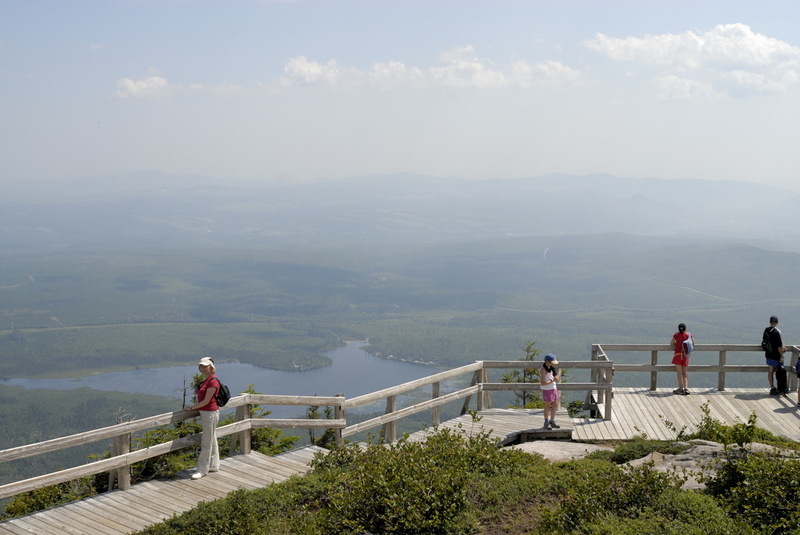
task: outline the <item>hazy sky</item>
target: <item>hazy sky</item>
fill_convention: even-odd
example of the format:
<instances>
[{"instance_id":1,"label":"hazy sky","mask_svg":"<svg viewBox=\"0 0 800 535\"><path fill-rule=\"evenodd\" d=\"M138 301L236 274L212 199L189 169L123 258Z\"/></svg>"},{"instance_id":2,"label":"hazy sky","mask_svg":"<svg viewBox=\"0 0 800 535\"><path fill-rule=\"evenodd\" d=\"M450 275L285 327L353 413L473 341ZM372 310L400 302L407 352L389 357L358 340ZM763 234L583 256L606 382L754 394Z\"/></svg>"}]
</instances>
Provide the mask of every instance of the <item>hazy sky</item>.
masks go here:
<instances>
[{"instance_id":1,"label":"hazy sky","mask_svg":"<svg viewBox=\"0 0 800 535\"><path fill-rule=\"evenodd\" d=\"M647 1L295 0L1 0L0 5L0 182L120 174L142 169L230 178L295 180L404 171L474 179L531 176L555 172L576 174L605 173L633 177L733 179L793 187L800 171L800 1L770 1Z\"/></svg>"}]
</instances>

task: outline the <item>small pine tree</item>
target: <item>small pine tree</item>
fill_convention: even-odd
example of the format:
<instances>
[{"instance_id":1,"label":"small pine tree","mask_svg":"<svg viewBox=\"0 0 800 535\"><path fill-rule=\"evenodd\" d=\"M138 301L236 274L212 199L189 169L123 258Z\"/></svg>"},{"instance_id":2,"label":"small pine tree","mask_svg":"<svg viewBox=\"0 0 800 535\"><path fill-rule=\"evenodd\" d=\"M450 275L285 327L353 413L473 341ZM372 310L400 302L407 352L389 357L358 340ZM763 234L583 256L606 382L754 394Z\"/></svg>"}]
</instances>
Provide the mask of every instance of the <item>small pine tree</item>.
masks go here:
<instances>
[{"instance_id":1,"label":"small pine tree","mask_svg":"<svg viewBox=\"0 0 800 535\"><path fill-rule=\"evenodd\" d=\"M292 449L299 437L286 435L279 429L264 428L262 429L256 429L251 431L251 447L253 450L266 455L275 455ZM263 408L257 404L251 406L250 412L251 418L264 418L271 414L271 411ZM254 385L250 384L244 392L252 394L259 394L255 390ZM233 422L233 417L229 415L221 421L221 425L225 425ZM223 448L220 449L222 454Z\"/></svg>"},{"instance_id":2,"label":"small pine tree","mask_svg":"<svg viewBox=\"0 0 800 535\"><path fill-rule=\"evenodd\" d=\"M539 381L539 365L531 368L524 367L521 371L515 369L508 373L501 376L500 381L504 383L533 383ZM520 390L518 391L513 391L516 403L512 406L519 407L540 406L542 402L540 394L534 391ZM537 341L527 341L525 349L525 357L519 360L529 362L533 362L542 351L534 347Z\"/></svg>"},{"instance_id":3,"label":"small pine tree","mask_svg":"<svg viewBox=\"0 0 800 535\"><path fill-rule=\"evenodd\" d=\"M325 429L321 436L317 437L318 430L313 428L308 428L309 438L309 443L318 446L328 448L334 444L335 440L335 434L333 429ZM328 406L322 407L322 412L320 412L320 406L309 406L306 412L306 417L309 419L318 419L322 418L329 419L333 419L334 415L332 407Z\"/></svg>"},{"instance_id":4,"label":"small pine tree","mask_svg":"<svg viewBox=\"0 0 800 535\"><path fill-rule=\"evenodd\" d=\"M518 370L513 370L499 377L501 383L539 383L539 370L541 367L541 363L537 363L534 367L530 368L523 367L522 371ZM543 407L542 397L540 393L527 390L514 390L515 403L511 407L538 408ZM534 362L542 351L536 347L536 341L531 342L530 339L525 346L525 357L519 359L526 362Z\"/></svg>"}]
</instances>

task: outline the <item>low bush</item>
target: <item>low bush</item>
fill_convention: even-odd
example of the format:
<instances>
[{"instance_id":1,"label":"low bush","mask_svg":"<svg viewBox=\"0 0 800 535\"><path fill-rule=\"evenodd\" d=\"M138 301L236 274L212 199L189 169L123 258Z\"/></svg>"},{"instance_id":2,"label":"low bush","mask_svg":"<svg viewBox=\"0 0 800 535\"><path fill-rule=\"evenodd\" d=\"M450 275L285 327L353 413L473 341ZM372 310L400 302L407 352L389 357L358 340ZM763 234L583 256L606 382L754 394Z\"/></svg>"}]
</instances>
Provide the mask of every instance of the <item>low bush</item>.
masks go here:
<instances>
[{"instance_id":1,"label":"low bush","mask_svg":"<svg viewBox=\"0 0 800 535\"><path fill-rule=\"evenodd\" d=\"M558 472L553 475L553 484L550 490L558 499L556 504L543 515L542 520L543 527L551 532L562 533L581 531L609 514L625 518L638 518L641 512L652 506L666 490L679 490L684 480L678 474L653 471L649 465L634 467L621 467L601 461L585 459L564 464Z\"/></svg>"},{"instance_id":2,"label":"low bush","mask_svg":"<svg viewBox=\"0 0 800 535\"><path fill-rule=\"evenodd\" d=\"M633 440L619 445L613 452L610 459L617 464L622 464L634 460L643 458L662 448L666 447L668 443L661 441L648 440L638 437Z\"/></svg>"},{"instance_id":3,"label":"low bush","mask_svg":"<svg viewBox=\"0 0 800 535\"><path fill-rule=\"evenodd\" d=\"M731 426L710 416L710 409L707 401L700 406L703 415L695 431L687 432L685 428L679 432L677 438L683 440L702 439L728 445L736 444L740 447L754 442L771 445L786 449L800 450L800 444L784 437L778 437L766 430L756 426L757 420L755 413L751 413L746 423L738 421ZM664 422L669 426L669 422Z\"/></svg>"},{"instance_id":4,"label":"low bush","mask_svg":"<svg viewBox=\"0 0 800 535\"><path fill-rule=\"evenodd\" d=\"M432 533L468 533L474 531L475 521L468 506L469 484L477 476L488 477L502 472L505 465L502 453L486 433L471 437L458 431L443 429L419 442L414 442L404 439L390 445L371 445L342 469L330 472L336 483L325 498L320 511L321 525L325 534L356 533L400 533L410 535ZM339 467L338 452L334 451L326 461L317 465L318 471L328 464ZM351 460L352 453L345 449L341 454Z\"/></svg>"},{"instance_id":5,"label":"low bush","mask_svg":"<svg viewBox=\"0 0 800 535\"><path fill-rule=\"evenodd\" d=\"M715 498L728 509L733 517L746 522L758 530L774 534L795 534L800 532L800 459L788 459L773 453L762 453L736 449L727 451L724 461L717 469L715 474L705 479L706 492Z\"/></svg>"}]
</instances>

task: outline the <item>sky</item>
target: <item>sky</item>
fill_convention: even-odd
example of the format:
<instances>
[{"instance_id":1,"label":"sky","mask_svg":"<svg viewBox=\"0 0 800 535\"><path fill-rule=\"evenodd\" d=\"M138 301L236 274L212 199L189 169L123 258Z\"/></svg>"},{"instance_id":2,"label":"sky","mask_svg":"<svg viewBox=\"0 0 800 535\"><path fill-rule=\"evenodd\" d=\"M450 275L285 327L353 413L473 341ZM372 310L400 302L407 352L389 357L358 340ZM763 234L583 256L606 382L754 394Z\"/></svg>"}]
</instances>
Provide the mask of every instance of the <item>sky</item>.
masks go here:
<instances>
[{"instance_id":1,"label":"sky","mask_svg":"<svg viewBox=\"0 0 800 535\"><path fill-rule=\"evenodd\" d=\"M685 178L758 182L798 190L800 103L800 1L505 0L0 0L0 184L30 179L59 180L82 176L115 176L143 170L212 176L224 180L303 180L406 172L477 179L530 177L553 173L585 174L600 173L639 178Z\"/></svg>"}]
</instances>

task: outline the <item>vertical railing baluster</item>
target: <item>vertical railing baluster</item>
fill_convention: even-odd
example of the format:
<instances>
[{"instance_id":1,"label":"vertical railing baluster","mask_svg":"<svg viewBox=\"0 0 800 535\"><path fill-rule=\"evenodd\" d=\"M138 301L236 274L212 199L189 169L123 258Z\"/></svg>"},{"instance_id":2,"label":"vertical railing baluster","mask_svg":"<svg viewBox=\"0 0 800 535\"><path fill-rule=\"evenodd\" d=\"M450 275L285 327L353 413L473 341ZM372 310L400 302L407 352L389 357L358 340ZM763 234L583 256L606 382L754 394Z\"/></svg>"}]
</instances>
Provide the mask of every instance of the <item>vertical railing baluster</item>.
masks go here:
<instances>
[{"instance_id":1,"label":"vertical railing baluster","mask_svg":"<svg viewBox=\"0 0 800 535\"><path fill-rule=\"evenodd\" d=\"M112 456L118 456L130 453L131 433L119 435L114 437L113 444L113 451ZM116 469L117 487L120 490L129 490L131 486L131 474L130 465L126 465ZM110 482L108 487L111 487L112 482Z\"/></svg>"},{"instance_id":2,"label":"vertical railing baluster","mask_svg":"<svg viewBox=\"0 0 800 535\"><path fill-rule=\"evenodd\" d=\"M342 402L338 404L334 407L334 413L335 419L345 419L345 413L343 405L344 401L344 393L340 393L335 396L338 397L343 397ZM335 441L337 445L343 445L344 441L342 431L344 431L340 428L334 429Z\"/></svg>"},{"instance_id":3,"label":"vertical railing baluster","mask_svg":"<svg viewBox=\"0 0 800 535\"><path fill-rule=\"evenodd\" d=\"M440 424L440 406L436 406L432 408L432 425L435 427ZM432 399L436 399L440 397L440 386L442 382L438 381L432 384Z\"/></svg>"},{"instance_id":4,"label":"vertical railing baluster","mask_svg":"<svg viewBox=\"0 0 800 535\"><path fill-rule=\"evenodd\" d=\"M247 429L235 434L231 435L231 454L238 450L238 453L245 454L251 453L252 441L252 428L248 427ZM250 419L250 416L252 405L248 403L236 407L235 414L235 421L244 421Z\"/></svg>"},{"instance_id":5,"label":"vertical railing baluster","mask_svg":"<svg viewBox=\"0 0 800 535\"><path fill-rule=\"evenodd\" d=\"M652 371L650 375L650 390L654 392L657 388L657 371ZM658 363L658 351L654 349L651 353L651 365L656 366Z\"/></svg>"},{"instance_id":6,"label":"vertical railing baluster","mask_svg":"<svg viewBox=\"0 0 800 535\"><path fill-rule=\"evenodd\" d=\"M391 443L395 442L396 438L396 421L391 421L384 424L383 425L382 433L384 442ZM396 396L388 396L387 398L385 414L393 414L396 410Z\"/></svg>"}]
</instances>

